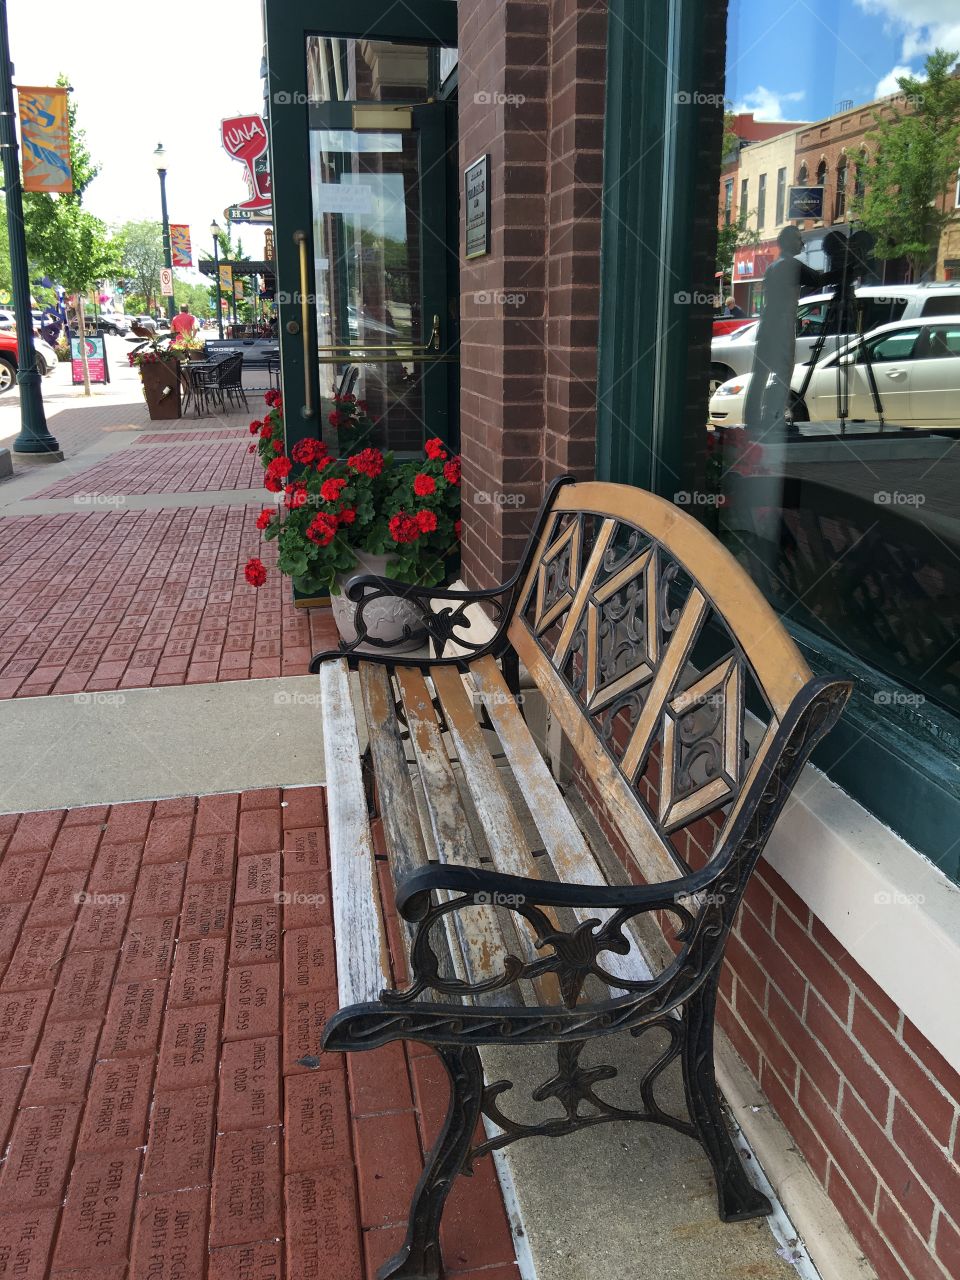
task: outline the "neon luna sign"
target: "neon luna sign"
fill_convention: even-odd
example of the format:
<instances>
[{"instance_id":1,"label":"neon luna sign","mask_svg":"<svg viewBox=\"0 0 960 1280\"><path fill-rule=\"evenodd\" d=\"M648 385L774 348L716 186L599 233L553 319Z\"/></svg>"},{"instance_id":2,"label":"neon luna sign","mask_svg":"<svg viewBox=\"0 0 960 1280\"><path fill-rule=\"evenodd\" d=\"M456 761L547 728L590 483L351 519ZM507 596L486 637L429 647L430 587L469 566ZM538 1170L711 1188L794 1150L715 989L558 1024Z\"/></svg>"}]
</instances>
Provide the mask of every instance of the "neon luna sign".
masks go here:
<instances>
[{"instance_id":1,"label":"neon luna sign","mask_svg":"<svg viewBox=\"0 0 960 1280\"><path fill-rule=\"evenodd\" d=\"M269 174L265 158L268 144L266 131L260 115L245 115L221 120L221 135L224 148L231 157L245 166L252 195L250 199L241 203L239 207L243 209L262 209L271 206L271 194Z\"/></svg>"}]
</instances>

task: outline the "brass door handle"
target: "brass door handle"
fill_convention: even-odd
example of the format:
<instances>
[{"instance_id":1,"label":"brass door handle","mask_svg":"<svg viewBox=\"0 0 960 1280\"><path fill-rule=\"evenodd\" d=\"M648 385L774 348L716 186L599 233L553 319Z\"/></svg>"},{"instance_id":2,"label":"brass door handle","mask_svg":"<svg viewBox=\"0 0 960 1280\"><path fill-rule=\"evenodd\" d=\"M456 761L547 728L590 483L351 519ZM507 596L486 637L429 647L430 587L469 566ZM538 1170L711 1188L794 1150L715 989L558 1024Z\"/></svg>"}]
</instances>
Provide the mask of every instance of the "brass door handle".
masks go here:
<instances>
[{"instance_id":1,"label":"brass door handle","mask_svg":"<svg viewBox=\"0 0 960 1280\"><path fill-rule=\"evenodd\" d=\"M440 330L440 319L438 314L434 314L430 339L427 345L426 349L439 351L441 347Z\"/></svg>"},{"instance_id":2,"label":"brass door handle","mask_svg":"<svg viewBox=\"0 0 960 1280\"><path fill-rule=\"evenodd\" d=\"M300 328L302 335L304 371L304 402L302 412L304 418L313 417L315 412L313 399L309 321L309 309L308 244L306 232L299 230L294 233L293 238L299 249L300 296L301 310Z\"/></svg>"}]
</instances>

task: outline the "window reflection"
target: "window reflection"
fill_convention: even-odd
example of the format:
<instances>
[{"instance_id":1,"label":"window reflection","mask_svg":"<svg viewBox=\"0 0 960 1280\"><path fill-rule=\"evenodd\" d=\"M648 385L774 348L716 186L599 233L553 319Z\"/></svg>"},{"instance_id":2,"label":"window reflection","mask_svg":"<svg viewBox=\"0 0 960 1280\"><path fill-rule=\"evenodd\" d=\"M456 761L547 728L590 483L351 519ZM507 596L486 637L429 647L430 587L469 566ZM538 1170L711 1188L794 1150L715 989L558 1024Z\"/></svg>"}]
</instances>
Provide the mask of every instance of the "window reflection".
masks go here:
<instances>
[{"instance_id":1,"label":"window reflection","mask_svg":"<svg viewBox=\"0 0 960 1280\"><path fill-rule=\"evenodd\" d=\"M894 687L915 690L913 708L931 702L960 714L960 229L956 150L940 144L960 126L958 52L936 48L936 25L911 32L909 17L892 14L886 27L862 7L812 1L787 24L755 0L731 0L728 34L727 129L739 138L735 151L727 143L718 204L723 228L737 192L739 232L731 266L718 262L719 297L726 301L713 336L705 500L696 507L788 619L867 663ZM740 312L745 322L732 330L727 319ZM685 476L683 490L697 488L697 477ZM766 190L775 176L775 200Z\"/></svg>"}]
</instances>

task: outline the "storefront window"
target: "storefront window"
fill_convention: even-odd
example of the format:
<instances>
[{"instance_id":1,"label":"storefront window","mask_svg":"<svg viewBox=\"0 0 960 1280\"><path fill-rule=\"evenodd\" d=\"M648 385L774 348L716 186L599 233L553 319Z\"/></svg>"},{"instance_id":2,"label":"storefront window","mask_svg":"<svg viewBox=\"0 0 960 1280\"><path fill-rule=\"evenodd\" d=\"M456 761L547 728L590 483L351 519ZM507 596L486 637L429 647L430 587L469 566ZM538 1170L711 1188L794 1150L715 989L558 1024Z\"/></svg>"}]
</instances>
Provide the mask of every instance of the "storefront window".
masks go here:
<instances>
[{"instance_id":1,"label":"storefront window","mask_svg":"<svg viewBox=\"0 0 960 1280\"><path fill-rule=\"evenodd\" d=\"M766 149L777 171L776 226L764 225L765 175L760 174L753 241L737 249L732 287L737 304L750 316L762 291L763 309L756 323L713 340L706 473L694 505L793 626L874 671L877 706L960 716L960 281L953 279L960 248L956 171L960 118L960 81L949 26L884 0L866 6L811 0L787 21L758 0L730 0L725 97L730 115L744 129L737 164L754 175ZM747 179L738 173L741 220L747 210ZM694 492L691 473L678 488Z\"/></svg>"}]
</instances>

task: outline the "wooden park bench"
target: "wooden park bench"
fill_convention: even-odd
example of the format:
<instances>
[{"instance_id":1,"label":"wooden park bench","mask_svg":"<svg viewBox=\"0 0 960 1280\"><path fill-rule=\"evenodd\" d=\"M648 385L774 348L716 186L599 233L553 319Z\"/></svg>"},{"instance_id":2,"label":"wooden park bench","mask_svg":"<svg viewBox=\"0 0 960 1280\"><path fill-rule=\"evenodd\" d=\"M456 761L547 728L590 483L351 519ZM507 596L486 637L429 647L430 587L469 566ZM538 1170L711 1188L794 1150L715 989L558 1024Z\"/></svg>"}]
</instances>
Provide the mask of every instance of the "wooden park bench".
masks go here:
<instances>
[{"instance_id":1,"label":"wooden park bench","mask_svg":"<svg viewBox=\"0 0 960 1280\"><path fill-rule=\"evenodd\" d=\"M377 1275L437 1278L439 1219L453 1180L480 1155L528 1135L559 1135L612 1119L660 1122L700 1141L713 1169L723 1221L767 1215L771 1206L746 1175L721 1114L713 1063L714 1010L724 947L750 874L811 749L837 720L850 693L848 682L814 678L776 616L731 554L694 519L659 497L625 486L562 479L548 493L521 563L505 587L477 592L419 589L368 577L350 583L362 650L317 655L311 666L321 677L339 1004L323 1031L323 1049L353 1053L405 1038L435 1047L452 1083L446 1120L414 1193L405 1245ZM635 865L639 885L610 882L540 751L516 701L520 663L572 746L577 772ZM540 1124L509 1116L507 1081L484 1082L480 1047L556 1044L556 1071L532 1096L550 1111ZM654 1029L666 1034L666 1047L640 1079L631 1109L604 1099L601 1084L617 1071L579 1062L588 1039ZM399 593L422 605L433 657L397 656L365 639L364 612L371 602ZM407 981L393 982L370 821L375 796L403 927ZM672 935L673 959L653 974L638 941L637 923L648 912ZM676 1057L681 1063L688 1117L670 1116L653 1096L654 1079ZM476 604L491 607L497 620L492 638L470 640Z\"/></svg>"}]
</instances>

